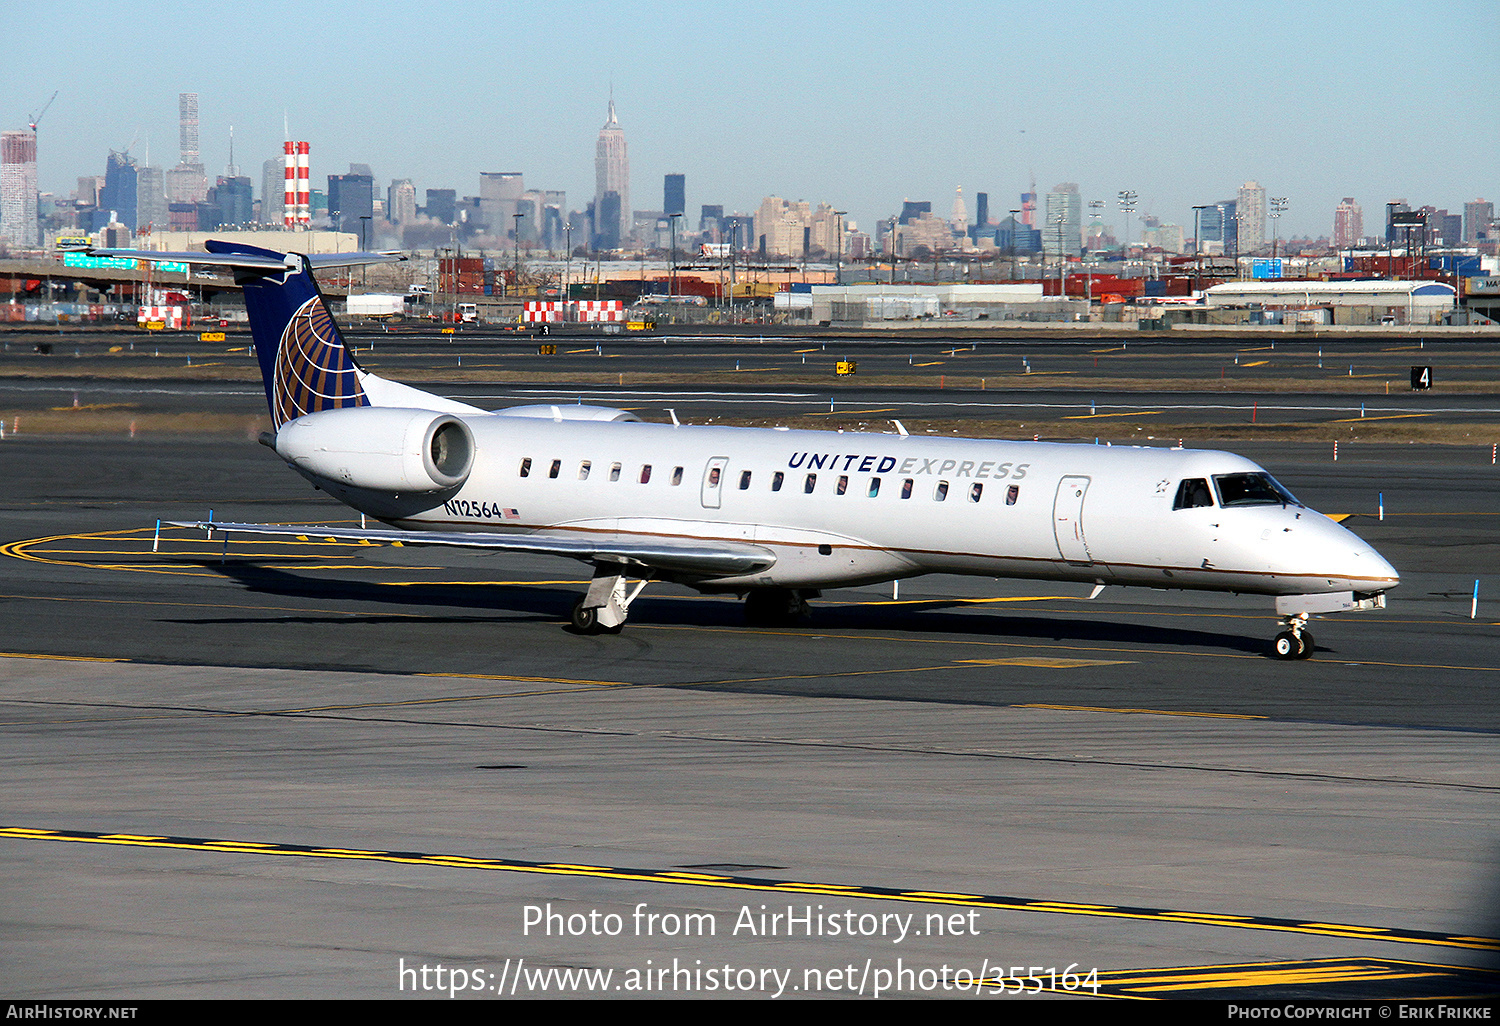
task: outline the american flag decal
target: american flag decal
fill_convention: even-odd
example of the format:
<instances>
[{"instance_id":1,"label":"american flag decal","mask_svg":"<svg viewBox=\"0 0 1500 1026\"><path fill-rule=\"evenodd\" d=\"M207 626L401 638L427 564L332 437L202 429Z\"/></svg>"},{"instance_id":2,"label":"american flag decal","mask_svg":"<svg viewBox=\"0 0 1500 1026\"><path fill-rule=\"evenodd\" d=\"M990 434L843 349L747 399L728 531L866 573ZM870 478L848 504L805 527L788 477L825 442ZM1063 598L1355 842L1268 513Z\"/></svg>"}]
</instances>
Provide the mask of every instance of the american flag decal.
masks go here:
<instances>
[{"instance_id":1,"label":"american flag decal","mask_svg":"<svg viewBox=\"0 0 1500 1026\"><path fill-rule=\"evenodd\" d=\"M329 409L369 405L342 340L325 306L317 296L302 304L283 329L275 365L273 410L277 427L302 415Z\"/></svg>"},{"instance_id":2,"label":"american flag decal","mask_svg":"<svg viewBox=\"0 0 1500 1026\"><path fill-rule=\"evenodd\" d=\"M519 514L517 510L513 508L503 508L503 519L520 519Z\"/></svg>"}]
</instances>

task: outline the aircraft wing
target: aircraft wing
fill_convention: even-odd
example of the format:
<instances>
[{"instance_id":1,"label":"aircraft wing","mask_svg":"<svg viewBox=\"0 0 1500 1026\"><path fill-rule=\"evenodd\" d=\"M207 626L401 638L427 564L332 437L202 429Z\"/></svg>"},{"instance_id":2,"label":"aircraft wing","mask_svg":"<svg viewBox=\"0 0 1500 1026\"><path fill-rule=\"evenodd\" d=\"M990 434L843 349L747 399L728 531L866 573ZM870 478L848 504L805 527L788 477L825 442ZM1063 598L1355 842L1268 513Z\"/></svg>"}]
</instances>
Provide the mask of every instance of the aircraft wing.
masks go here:
<instances>
[{"instance_id":1,"label":"aircraft wing","mask_svg":"<svg viewBox=\"0 0 1500 1026\"><path fill-rule=\"evenodd\" d=\"M340 541L399 542L407 546L441 546L563 556L594 564L623 565L707 577L726 577L758 572L772 566L777 561L773 552L757 545L723 541L681 542L651 537L625 535L586 537L544 532L518 534L474 532L410 531L391 529L355 529L315 526L296 526L210 521L174 522L170 525L223 532Z\"/></svg>"}]
</instances>

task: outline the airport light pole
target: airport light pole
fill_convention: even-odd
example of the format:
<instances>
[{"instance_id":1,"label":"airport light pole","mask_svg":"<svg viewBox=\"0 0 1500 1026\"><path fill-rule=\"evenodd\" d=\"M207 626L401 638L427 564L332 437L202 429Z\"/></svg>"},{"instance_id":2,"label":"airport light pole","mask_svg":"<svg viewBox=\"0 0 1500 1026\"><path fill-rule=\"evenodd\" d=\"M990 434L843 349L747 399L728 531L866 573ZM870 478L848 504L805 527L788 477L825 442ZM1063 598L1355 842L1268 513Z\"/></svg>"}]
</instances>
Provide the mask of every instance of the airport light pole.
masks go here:
<instances>
[{"instance_id":1,"label":"airport light pole","mask_svg":"<svg viewBox=\"0 0 1500 1026\"><path fill-rule=\"evenodd\" d=\"M569 299L568 291L570 279L571 255L571 236L572 226L570 221L564 224L566 252L565 257L565 271L562 289L562 294L559 298L565 302Z\"/></svg>"},{"instance_id":2,"label":"airport light pole","mask_svg":"<svg viewBox=\"0 0 1500 1026\"><path fill-rule=\"evenodd\" d=\"M729 324L735 323L735 249L739 249L739 217L733 217L729 223Z\"/></svg>"},{"instance_id":3,"label":"airport light pole","mask_svg":"<svg viewBox=\"0 0 1500 1026\"><path fill-rule=\"evenodd\" d=\"M1208 205L1195 205L1193 208L1195 216L1194 244L1195 254L1195 291L1201 290L1201 257L1202 251L1201 228L1201 213Z\"/></svg>"},{"instance_id":4,"label":"airport light pole","mask_svg":"<svg viewBox=\"0 0 1500 1026\"><path fill-rule=\"evenodd\" d=\"M894 214L890 220L889 247L890 251L888 255L891 261L890 284L894 287L896 272L896 243L898 219Z\"/></svg>"},{"instance_id":5,"label":"airport light pole","mask_svg":"<svg viewBox=\"0 0 1500 1026\"><path fill-rule=\"evenodd\" d=\"M1017 277L1015 264L1016 258L1015 238L1019 223L1016 216L1022 211L1018 208L1009 210L1011 217L1011 225L1009 237L1009 260L1010 280L1015 281Z\"/></svg>"},{"instance_id":6,"label":"airport light pole","mask_svg":"<svg viewBox=\"0 0 1500 1026\"><path fill-rule=\"evenodd\" d=\"M1288 197L1272 197L1270 201L1271 209L1270 216L1273 228L1273 263L1277 256L1278 236L1278 226L1279 218L1288 206Z\"/></svg>"},{"instance_id":7,"label":"airport light pole","mask_svg":"<svg viewBox=\"0 0 1500 1026\"><path fill-rule=\"evenodd\" d=\"M1138 193L1132 190L1123 190L1118 193L1119 203L1124 215L1125 229L1124 247L1122 251L1122 257L1128 265L1129 251L1130 219L1136 205Z\"/></svg>"},{"instance_id":8,"label":"airport light pole","mask_svg":"<svg viewBox=\"0 0 1500 1026\"><path fill-rule=\"evenodd\" d=\"M1050 216L1053 224L1059 261L1059 297L1066 300L1065 274L1065 255L1063 247L1063 234L1067 219L1066 211L1060 210Z\"/></svg>"},{"instance_id":9,"label":"airport light pole","mask_svg":"<svg viewBox=\"0 0 1500 1026\"><path fill-rule=\"evenodd\" d=\"M361 238L360 249L361 253L368 251L367 234L366 230L368 224L372 219L372 215L360 215L360 231ZM367 269L364 265L361 268L362 288L365 286Z\"/></svg>"},{"instance_id":10,"label":"airport light pole","mask_svg":"<svg viewBox=\"0 0 1500 1026\"><path fill-rule=\"evenodd\" d=\"M512 215L514 223L513 229L515 250L514 284L518 295L520 287L520 223L526 214L518 212Z\"/></svg>"},{"instance_id":11,"label":"airport light pole","mask_svg":"<svg viewBox=\"0 0 1500 1026\"><path fill-rule=\"evenodd\" d=\"M843 218L847 211L841 210L832 211L837 218L837 247L836 270L836 285L841 285L842 250L843 232Z\"/></svg>"},{"instance_id":12,"label":"airport light pole","mask_svg":"<svg viewBox=\"0 0 1500 1026\"><path fill-rule=\"evenodd\" d=\"M684 216L681 212L675 212L668 215L669 223L670 246L669 253L669 290L668 303L676 294L676 274L675 231L677 219Z\"/></svg>"}]
</instances>

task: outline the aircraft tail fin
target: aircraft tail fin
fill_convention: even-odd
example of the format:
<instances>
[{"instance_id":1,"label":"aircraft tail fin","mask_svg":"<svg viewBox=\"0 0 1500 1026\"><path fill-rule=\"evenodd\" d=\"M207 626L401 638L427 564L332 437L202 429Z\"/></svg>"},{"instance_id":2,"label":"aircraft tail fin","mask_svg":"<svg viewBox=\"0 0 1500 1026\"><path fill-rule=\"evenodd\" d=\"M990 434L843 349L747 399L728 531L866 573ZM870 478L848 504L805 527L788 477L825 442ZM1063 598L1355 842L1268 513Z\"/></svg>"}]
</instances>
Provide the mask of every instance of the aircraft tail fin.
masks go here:
<instances>
[{"instance_id":1,"label":"aircraft tail fin","mask_svg":"<svg viewBox=\"0 0 1500 1026\"><path fill-rule=\"evenodd\" d=\"M204 243L207 253L96 249L89 251L95 255L229 267L243 292L271 416L276 427L305 414L339 408L372 405L363 383L369 376L350 353L312 274L313 267L369 265L398 259L386 254L369 253L309 255L277 252L234 242L210 239Z\"/></svg>"},{"instance_id":2,"label":"aircraft tail fin","mask_svg":"<svg viewBox=\"0 0 1500 1026\"><path fill-rule=\"evenodd\" d=\"M346 346L312 274L312 260L300 253L281 254L238 243L210 240L204 244L211 255L225 257L244 256L276 259L280 265L276 270L232 264L237 283L241 284L274 427L306 414L339 408L371 405L360 380L362 370Z\"/></svg>"}]
</instances>

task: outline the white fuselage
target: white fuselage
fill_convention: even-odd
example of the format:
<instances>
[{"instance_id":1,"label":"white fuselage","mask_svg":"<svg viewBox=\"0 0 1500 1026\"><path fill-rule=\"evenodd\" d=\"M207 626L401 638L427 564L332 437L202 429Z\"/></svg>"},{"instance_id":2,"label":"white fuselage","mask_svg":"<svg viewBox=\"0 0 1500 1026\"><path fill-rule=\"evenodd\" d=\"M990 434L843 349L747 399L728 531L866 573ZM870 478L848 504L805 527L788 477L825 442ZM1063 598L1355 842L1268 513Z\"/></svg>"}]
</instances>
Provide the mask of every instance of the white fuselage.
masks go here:
<instances>
[{"instance_id":1,"label":"white fuselage","mask_svg":"<svg viewBox=\"0 0 1500 1026\"><path fill-rule=\"evenodd\" d=\"M1396 585L1397 573L1369 544L1319 513L1295 504L1172 508L1182 480L1263 471L1251 461L1226 452L817 431L563 421L501 416L464 416L475 440L474 467L461 489L427 510L390 521L413 530L591 533L596 536L750 543L775 552L775 565L749 576L680 578L705 590L837 587L937 572L1282 595L1339 592L1378 593Z\"/></svg>"}]
</instances>

